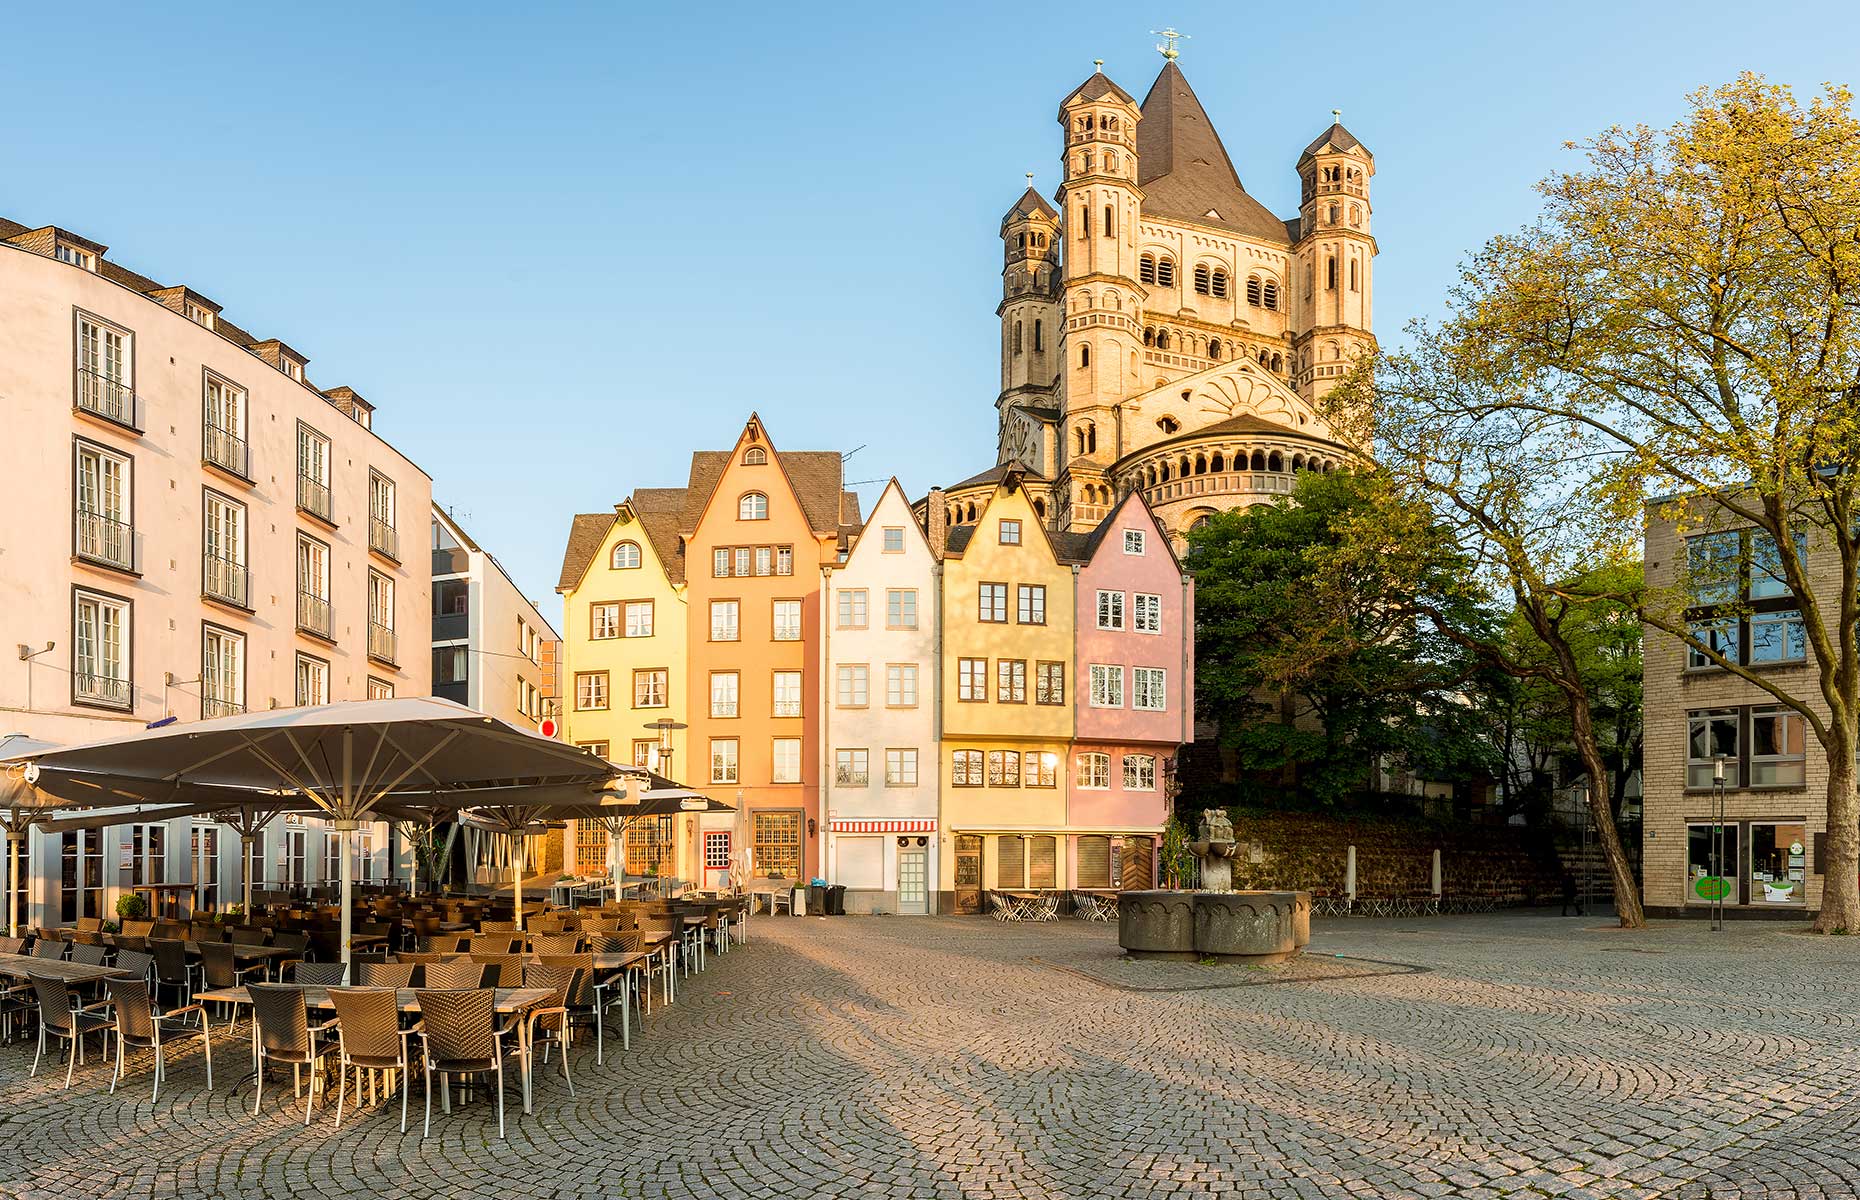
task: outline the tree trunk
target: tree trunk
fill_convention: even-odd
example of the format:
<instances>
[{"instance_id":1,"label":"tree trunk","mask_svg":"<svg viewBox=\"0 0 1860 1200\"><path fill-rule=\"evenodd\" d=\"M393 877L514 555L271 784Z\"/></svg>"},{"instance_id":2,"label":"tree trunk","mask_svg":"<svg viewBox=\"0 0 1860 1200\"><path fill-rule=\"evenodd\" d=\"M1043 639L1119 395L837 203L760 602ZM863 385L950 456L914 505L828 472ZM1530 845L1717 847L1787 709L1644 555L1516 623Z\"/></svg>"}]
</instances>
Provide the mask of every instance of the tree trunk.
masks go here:
<instances>
[{"instance_id":1,"label":"tree trunk","mask_svg":"<svg viewBox=\"0 0 1860 1200\"><path fill-rule=\"evenodd\" d=\"M1819 933L1860 933L1860 797L1856 793L1854 746L1845 727L1836 722L1829 751L1830 769L1827 796L1827 835L1823 897L1814 928Z\"/></svg>"},{"instance_id":2,"label":"tree trunk","mask_svg":"<svg viewBox=\"0 0 1860 1200\"><path fill-rule=\"evenodd\" d=\"M1628 861L1615 822L1611 788L1595 734L1592 710L1573 652L1560 630L1540 618L1543 614L1534 612L1531 619L1538 635L1550 647L1558 663L1560 677L1555 681L1569 701L1573 740L1589 778L1588 801L1595 829L1613 879L1616 911L1621 928L1644 929L1646 922L1637 880Z\"/></svg>"}]
</instances>

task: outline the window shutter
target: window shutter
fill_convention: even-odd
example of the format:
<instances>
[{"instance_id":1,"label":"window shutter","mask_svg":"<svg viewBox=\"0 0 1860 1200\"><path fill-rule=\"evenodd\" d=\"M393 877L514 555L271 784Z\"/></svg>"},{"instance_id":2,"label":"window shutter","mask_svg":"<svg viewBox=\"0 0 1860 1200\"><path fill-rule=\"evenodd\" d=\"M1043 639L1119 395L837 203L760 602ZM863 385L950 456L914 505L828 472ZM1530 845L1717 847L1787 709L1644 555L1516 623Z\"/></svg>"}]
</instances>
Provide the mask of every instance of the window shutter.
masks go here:
<instances>
[{"instance_id":1,"label":"window shutter","mask_svg":"<svg viewBox=\"0 0 1860 1200\"><path fill-rule=\"evenodd\" d=\"M1111 887L1110 865L1110 841L1107 836L1081 836L1078 841L1078 883L1080 887L1099 888Z\"/></svg>"},{"instance_id":2,"label":"window shutter","mask_svg":"<svg viewBox=\"0 0 1860 1200\"><path fill-rule=\"evenodd\" d=\"M1031 862L1029 876L1029 886L1033 888L1056 888L1056 838L1048 835L1037 835L1031 838Z\"/></svg>"},{"instance_id":3,"label":"window shutter","mask_svg":"<svg viewBox=\"0 0 1860 1200\"><path fill-rule=\"evenodd\" d=\"M1825 874L1826 868L1826 844L1827 834L1823 832L1818 832L1813 835L1813 863L1812 867L1813 873L1818 875Z\"/></svg>"},{"instance_id":4,"label":"window shutter","mask_svg":"<svg viewBox=\"0 0 1860 1200\"><path fill-rule=\"evenodd\" d=\"M1006 835L998 838L998 887L1005 890L1016 890L1025 887L1023 839L1020 835Z\"/></svg>"}]
</instances>

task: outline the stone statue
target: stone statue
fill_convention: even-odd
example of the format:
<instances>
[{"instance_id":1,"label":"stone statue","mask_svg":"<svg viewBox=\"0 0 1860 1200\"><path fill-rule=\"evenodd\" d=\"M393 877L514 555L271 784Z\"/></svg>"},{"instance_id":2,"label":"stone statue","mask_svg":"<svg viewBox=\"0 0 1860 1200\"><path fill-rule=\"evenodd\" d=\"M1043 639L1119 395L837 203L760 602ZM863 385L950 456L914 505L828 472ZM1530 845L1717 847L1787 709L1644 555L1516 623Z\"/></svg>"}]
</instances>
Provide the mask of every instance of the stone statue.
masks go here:
<instances>
[{"instance_id":1,"label":"stone statue","mask_svg":"<svg viewBox=\"0 0 1860 1200\"><path fill-rule=\"evenodd\" d=\"M1200 826L1200 838L1189 844L1189 850L1200 860L1201 890L1225 892L1232 889L1232 858L1235 847L1235 832L1224 808L1203 809Z\"/></svg>"},{"instance_id":2,"label":"stone statue","mask_svg":"<svg viewBox=\"0 0 1860 1200\"><path fill-rule=\"evenodd\" d=\"M1203 809L1200 828L1200 841L1214 845L1223 843L1231 846L1235 840L1234 828L1225 810L1218 808Z\"/></svg>"}]
</instances>

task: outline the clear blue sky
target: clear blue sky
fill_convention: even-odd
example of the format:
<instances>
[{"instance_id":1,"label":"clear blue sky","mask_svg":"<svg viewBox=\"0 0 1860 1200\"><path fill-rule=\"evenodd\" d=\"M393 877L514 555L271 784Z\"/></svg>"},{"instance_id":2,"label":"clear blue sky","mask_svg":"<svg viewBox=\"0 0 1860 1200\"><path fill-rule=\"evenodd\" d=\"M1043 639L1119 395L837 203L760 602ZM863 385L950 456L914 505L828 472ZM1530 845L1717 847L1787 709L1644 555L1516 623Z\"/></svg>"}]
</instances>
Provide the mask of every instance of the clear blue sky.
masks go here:
<instances>
[{"instance_id":1,"label":"clear blue sky","mask_svg":"<svg viewBox=\"0 0 1860 1200\"><path fill-rule=\"evenodd\" d=\"M1377 327L1386 340L1412 316L1437 309L1463 252L1534 212L1533 181L1570 157L1560 146L1618 120L1670 121L1690 89L1754 68L1803 89L1855 79L1860 20L1852 3L1662 3L1265 5L1176 1L1009 9L990 3L243 6L90 5L77 42L49 7L12 19L1 83L0 214L31 224L58 223L110 245L125 266L216 298L239 325L302 350L319 385L351 384L377 404L377 428L435 476L435 489L548 613L569 514L608 508L634 487L683 483L689 450L727 443L754 408L781 447L854 449L849 479L899 477L910 495L992 464L1000 217L1031 171L1050 195L1057 161L1056 103L1103 58L1112 77L1141 99L1161 64L1148 31L1171 23L1190 34L1181 61L1251 191L1281 215L1296 209L1295 156L1337 109L1376 155Z\"/></svg>"}]
</instances>

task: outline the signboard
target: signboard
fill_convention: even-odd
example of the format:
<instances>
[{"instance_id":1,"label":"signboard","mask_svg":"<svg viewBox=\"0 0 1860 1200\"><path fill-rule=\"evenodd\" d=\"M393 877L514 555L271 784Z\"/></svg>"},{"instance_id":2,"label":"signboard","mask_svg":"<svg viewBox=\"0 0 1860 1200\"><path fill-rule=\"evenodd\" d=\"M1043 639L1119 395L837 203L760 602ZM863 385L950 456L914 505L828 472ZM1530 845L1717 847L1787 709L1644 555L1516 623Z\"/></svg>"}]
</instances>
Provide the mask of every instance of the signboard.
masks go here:
<instances>
[{"instance_id":1,"label":"signboard","mask_svg":"<svg viewBox=\"0 0 1860 1200\"><path fill-rule=\"evenodd\" d=\"M557 722L552 718L546 718L539 724L539 731L542 736L546 738L555 738L558 733L558 729Z\"/></svg>"},{"instance_id":2,"label":"signboard","mask_svg":"<svg viewBox=\"0 0 1860 1200\"><path fill-rule=\"evenodd\" d=\"M1728 899L1731 891L1730 881L1722 877L1710 876L1702 876L1695 879L1694 890L1699 898L1709 901Z\"/></svg>"},{"instance_id":3,"label":"signboard","mask_svg":"<svg viewBox=\"0 0 1860 1200\"><path fill-rule=\"evenodd\" d=\"M709 811L709 801L703 797L686 797L681 799L680 806L682 811Z\"/></svg>"}]
</instances>

